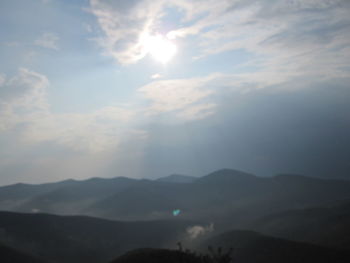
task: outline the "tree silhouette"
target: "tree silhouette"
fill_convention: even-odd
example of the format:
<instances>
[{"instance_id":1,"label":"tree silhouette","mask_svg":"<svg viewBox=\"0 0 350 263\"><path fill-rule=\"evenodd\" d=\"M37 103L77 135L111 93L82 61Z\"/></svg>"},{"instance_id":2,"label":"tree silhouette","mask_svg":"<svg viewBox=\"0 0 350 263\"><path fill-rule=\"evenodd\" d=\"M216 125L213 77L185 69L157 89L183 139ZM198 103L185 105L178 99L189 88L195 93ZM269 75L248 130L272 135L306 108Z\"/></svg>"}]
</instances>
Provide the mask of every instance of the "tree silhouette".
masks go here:
<instances>
[{"instance_id":1,"label":"tree silhouette","mask_svg":"<svg viewBox=\"0 0 350 263\"><path fill-rule=\"evenodd\" d=\"M177 242L178 247L178 251L184 253L185 257L188 258L195 258L199 260L198 262L203 263L232 263L233 261L232 255L233 253L233 248L228 249L230 250L224 251L221 246L216 249L210 246L208 248L208 253L206 254L198 253L189 249L183 249L181 242ZM182 262L178 262L181 263L193 263L188 261L184 261Z\"/></svg>"}]
</instances>

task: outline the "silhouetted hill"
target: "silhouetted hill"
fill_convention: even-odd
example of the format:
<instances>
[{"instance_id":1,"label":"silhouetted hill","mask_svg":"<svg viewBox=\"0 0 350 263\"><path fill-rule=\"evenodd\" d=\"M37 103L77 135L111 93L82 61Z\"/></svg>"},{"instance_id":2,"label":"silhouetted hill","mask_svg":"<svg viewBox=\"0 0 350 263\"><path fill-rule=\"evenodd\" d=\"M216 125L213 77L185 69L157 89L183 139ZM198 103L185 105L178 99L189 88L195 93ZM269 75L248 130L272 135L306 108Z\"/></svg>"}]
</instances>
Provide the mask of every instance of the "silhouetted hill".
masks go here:
<instances>
[{"instance_id":1,"label":"silhouetted hill","mask_svg":"<svg viewBox=\"0 0 350 263\"><path fill-rule=\"evenodd\" d=\"M0 212L0 241L4 242L12 247L17 247L24 251L55 262L75 263L82 262L106 262L131 249L142 247L164 248L176 244L177 240L182 236L186 228L193 223L181 221L122 222L113 221L81 216L58 216L43 214L24 214L9 212Z\"/></svg>"},{"instance_id":2,"label":"silhouetted hill","mask_svg":"<svg viewBox=\"0 0 350 263\"><path fill-rule=\"evenodd\" d=\"M195 255L176 250L162 249L158 249L142 248L144 249L139 249L131 251L127 253L112 261L111 263L202 263L202 261L197 257Z\"/></svg>"},{"instance_id":3,"label":"silhouetted hill","mask_svg":"<svg viewBox=\"0 0 350 263\"><path fill-rule=\"evenodd\" d=\"M177 174L173 174L165 177L158 178L157 181L172 183L191 183L198 179L197 178L192 176L182 175Z\"/></svg>"},{"instance_id":4,"label":"silhouetted hill","mask_svg":"<svg viewBox=\"0 0 350 263\"><path fill-rule=\"evenodd\" d=\"M350 203L349 201L345 203L334 205L329 205L325 207L317 207L305 209L291 210L267 216L258 220L251 227L251 228L267 234L292 240L308 242L322 245L350 250Z\"/></svg>"},{"instance_id":5,"label":"silhouetted hill","mask_svg":"<svg viewBox=\"0 0 350 263\"><path fill-rule=\"evenodd\" d=\"M4 245L0 243L0 259L1 263L44 263L46 262L33 256L29 254L21 252L17 250Z\"/></svg>"},{"instance_id":6,"label":"silhouetted hill","mask_svg":"<svg viewBox=\"0 0 350 263\"><path fill-rule=\"evenodd\" d=\"M308 263L312 262L323 263L342 263L349 262L350 258L350 252L332 249L304 243L290 241L278 238L269 237L252 231L229 231L200 242L197 246L197 250L186 250L150 249L139 249L131 251L119 257L110 263L161 263L165 262L170 263L213 263L228 262L225 258L231 247L234 251L231 255L233 262L242 263L278 263L282 262L291 263Z\"/></svg>"},{"instance_id":7,"label":"silhouetted hill","mask_svg":"<svg viewBox=\"0 0 350 263\"><path fill-rule=\"evenodd\" d=\"M234 262L245 263L278 263L282 262L287 263L308 263L312 262L323 263L342 263L349 262L350 258L350 253L346 251L337 250L304 243L296 242L264 235L251 231L230 231L213 237L201 242L199 246L201 251L205 251L208 246L217 247L221 247L225 250L230 248L234 248L233 259L234 257Z\"/></svg>"}]
</instances>

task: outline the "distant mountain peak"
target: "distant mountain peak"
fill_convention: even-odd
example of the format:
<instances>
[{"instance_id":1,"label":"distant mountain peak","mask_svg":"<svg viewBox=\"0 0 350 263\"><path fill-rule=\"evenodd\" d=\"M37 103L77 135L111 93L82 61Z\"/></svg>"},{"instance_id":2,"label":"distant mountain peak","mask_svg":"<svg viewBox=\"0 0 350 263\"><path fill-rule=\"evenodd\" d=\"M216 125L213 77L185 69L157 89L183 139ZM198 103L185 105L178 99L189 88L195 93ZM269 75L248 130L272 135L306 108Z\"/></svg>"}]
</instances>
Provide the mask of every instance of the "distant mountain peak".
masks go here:
<instances>
[{"instance_id":1,"label":"distant mountain peak","mask_svg":"<svg viewBox=\"0 0 350 263\"><path fill-rule=\"evenodd\" d=\"M171 174L171 175L163 177L156 179L156 181L164 182L175 183L190 183L194 182L197 178L192 176L177 174Z\"/></svg>"},{"instance_id":2,"label":"distant mountain peak","mask_svg":"<svg viewBox=\"0 0 350 263\"><path fill-rule=\"evenodd\" d=\"M226 181L237 180L237 179L241 180L249 179L253 179L257 178L255 175L251 174L241 171L233 169L220 169L200 178L198 181L203 182L209 182L214 181L212 182L221 181Z\"/></svg>"},{"instance_id":3,"label":"distant mountain peak","mask_svg":"<svg viewBox=\"0 0 350 263\"><path fill-rule=\"evenodd\" d=\"M209 174L210 175L214 175L218 174L225 175L246 175L251 176L253 175L246 172L240 170L225 168L224 169L220 169Z\"/></svg>"}]
</instances>

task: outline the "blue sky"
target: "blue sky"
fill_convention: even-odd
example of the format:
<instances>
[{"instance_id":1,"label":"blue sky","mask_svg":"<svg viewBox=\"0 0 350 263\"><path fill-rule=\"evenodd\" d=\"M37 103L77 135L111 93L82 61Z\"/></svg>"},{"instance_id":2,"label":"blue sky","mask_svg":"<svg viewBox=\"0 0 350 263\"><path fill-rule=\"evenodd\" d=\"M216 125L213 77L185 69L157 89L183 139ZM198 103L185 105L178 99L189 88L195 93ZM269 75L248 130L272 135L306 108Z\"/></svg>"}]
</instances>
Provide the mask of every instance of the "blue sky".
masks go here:
<instances>
[{"instance_id":1,"label":"blue sky","mask_svg":"<svg viewBox=\"0 0 350 263\"><path fill-rule=\"evenodd\" d=\"M107 177L124 176L139 178L153 178L174 173L180 173L199 176L220 168L236 168L264 176L279 173L295 173L326 177L348 177L349 166L350 98L350 16L350 2L345 0L278 0L264 1L244 0L202 1L170 0L135 0L131 1L111 0L26 0L5 0L0 3L0 129L0 185L18 182L40 183L70 178L83 179L95 176ZM170 53L149 40L158 36L163 42L176 47L176 52L166 64L156 60L154 52Z\"/></svg>"}]
</instances>

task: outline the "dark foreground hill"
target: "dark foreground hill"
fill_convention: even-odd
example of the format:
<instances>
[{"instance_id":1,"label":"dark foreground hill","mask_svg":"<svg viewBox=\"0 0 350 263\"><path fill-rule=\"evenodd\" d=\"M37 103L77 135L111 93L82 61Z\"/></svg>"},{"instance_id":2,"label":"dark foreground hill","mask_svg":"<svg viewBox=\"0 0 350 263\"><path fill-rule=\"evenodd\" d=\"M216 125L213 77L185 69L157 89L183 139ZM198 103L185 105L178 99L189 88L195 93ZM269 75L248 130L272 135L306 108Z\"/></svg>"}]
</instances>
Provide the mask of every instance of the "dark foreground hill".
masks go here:
<instances>
[{"instance_id":1,"label":"dark foreground hill","mask_svg":"<svg viewBox=\"0 0 350 263\"><path fill-rule=\"evenodd\" d=\"M144 247L153 248L174 248L177 242L181 241L192 249L205 250L208 246L230 248L235 248L234 256L237 261L243 263L306 262L316 262L321 263L325 262L340 263L350 262L349 252L338 250L266 236L250 231L231 231L205 239L205 234L197 239L190 239L185 233L189 226L193 226L194 222L178 221L123 222L106 220L81 216L58 216L42 214L22 214L10 212L0 212L0 241L11 247L32 255L42 258L48 262L65 263L98 263L109 262L128 251ZM134 263L141 262L145 263L150 262L154 263L166 256L176 259L179 255L166 252L162 250L147 250L148 252L137 250L137 254L133 252L119 258L116 262L130 262ZM146 261L146 256L150 259L154 257L154 261ZM196 262L193 256L188 262ZM33 260L31 256L27 257ZM173 262L169 260L164 262Z\"/></svg>"},{"instance_id":2,"label":"dark foreground hill","mask_svg":"<svg viewBox=\"0 0 350 263\"><path fill-rule=\"evenodd\" d=\"M312 262L323 263L345 263L350 261L350 253L344 251L329 249L318 246L265 236L255 232L249 231L231 231L216 236L204 241L197 245L198 248L201 253L183 250L153 249L139 249L126 253L110 263L208 263L227 263L231 262L244 263L308 263ZM232 247L231 253L228 253ZM206 248L210 246L209 250Z\"/></svg>"},{"instance_id":3,"label":"dark foreground hill","mask_svg":"<svg viewBox=\"0 0 350 263\"><path fill-rule=\"evenodd\" d=\"M286 238L292 240L317 244L330 247L350 250L350 201L347 202L324 206L316 207L305 209L291 210L278 213L267 216L260 219L250 226L250 228L269 235Z\"/></svg>"},{"instance_id":4,"label":"dark foreground hill","mask_svg":"<svg viewBox=\"0 0 350 263\"><path fill-rule=\"evenodd\" d=\"M44 263L46 262L42 260L37 258L36 257L31 255L6 246L0 243L0 262L3 263Z\"/></svg>"},{"instance_id":5,"label":"dark foreground hill","mask_svg":"<svg viewBox=\"0 0 350 263\"><path fill-rule=\"evenodd\" d=\"M208 246L217 247L221 247L224 251L234 247L233 259L234 257L234 262L243 263L281 263L308 263L312 262L323 263L341 263L350 262L350 252L322 247L320 246L304 243L291 241L279 238L276 238L264 235L251 231L231 231L212 237L200 243L199 247L203 252Z\"/></svg>"},{"instance_id":6,"label":"dark foreground hill","mask_svg":"<svg viewBox=\"0 0 350 263\"><path fill-rule=\"evenodd\" d=\"M145 248L143 249L139 249L131 251L127 253L112 261L111 263L169 263L204 263L201 258L195 255L190 253L186 253L182 251L165 249L155 249Z\"/></svg>"},{"instance_id":7,"label":"dark foreground hill","mask_svg":"<svg viewBox=\"0 0 350 263\"><path fill-rule=\"evenodd\" d=\"M174 246L191 222L177 221L128 222L120 222L80 216L58 216L43 214L24 214L9 212L0 212L0 241L14 248L18 248L22 251L36 255L53 262L76 263L82 262L86 263L90 263L106 262L129 250L144 247L162 248Z\"/></svg>"}]
</instances>

